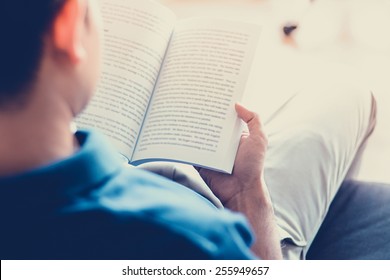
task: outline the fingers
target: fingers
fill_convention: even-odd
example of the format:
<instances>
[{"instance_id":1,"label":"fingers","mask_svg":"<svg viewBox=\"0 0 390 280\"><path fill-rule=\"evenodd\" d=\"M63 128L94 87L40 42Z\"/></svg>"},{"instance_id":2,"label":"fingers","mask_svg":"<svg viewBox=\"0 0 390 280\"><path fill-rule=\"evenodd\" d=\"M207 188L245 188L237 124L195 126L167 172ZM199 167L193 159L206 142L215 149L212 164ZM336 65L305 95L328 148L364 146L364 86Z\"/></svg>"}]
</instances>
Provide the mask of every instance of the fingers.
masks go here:
<instances>
[{"instance_id":1,"label":"fingers","mask_svg":"<svg viewBox=\"0 0 390 280\"><path fill-rule=\"evenodd\" d=\"M251 111L250 111L241 105L236 103L235 107L238 115L247 125L249 130L249 134L253 135L260 134L262 125L261 124L260 120L257 114Z\"/></svg>"}]
</instances>

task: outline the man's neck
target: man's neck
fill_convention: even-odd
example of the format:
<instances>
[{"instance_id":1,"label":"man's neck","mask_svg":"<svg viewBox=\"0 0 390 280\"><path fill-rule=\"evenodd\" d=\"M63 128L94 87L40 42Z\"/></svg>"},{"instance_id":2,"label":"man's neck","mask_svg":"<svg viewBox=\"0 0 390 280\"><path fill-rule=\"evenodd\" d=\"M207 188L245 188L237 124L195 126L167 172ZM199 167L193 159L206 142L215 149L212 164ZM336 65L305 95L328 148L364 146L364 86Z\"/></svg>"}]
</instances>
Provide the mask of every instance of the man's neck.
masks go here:
<instances>
[{"instance_id":1,"label":"man's neck","mask_svg":"<svg viewBox=\"0 0 390 280\"><path fill-rule=\"evenodd\" d=\"M50 101L50 97L46 98L43 96L43 102L35 102L17 112L0 112L0 176L6 176L18 174L23 172L50 164L70 156L74 153L77 148L76 142L73 133L71 132L70 125L73 117L70 110L63 103Z\"/></svg>"}]
</instances>

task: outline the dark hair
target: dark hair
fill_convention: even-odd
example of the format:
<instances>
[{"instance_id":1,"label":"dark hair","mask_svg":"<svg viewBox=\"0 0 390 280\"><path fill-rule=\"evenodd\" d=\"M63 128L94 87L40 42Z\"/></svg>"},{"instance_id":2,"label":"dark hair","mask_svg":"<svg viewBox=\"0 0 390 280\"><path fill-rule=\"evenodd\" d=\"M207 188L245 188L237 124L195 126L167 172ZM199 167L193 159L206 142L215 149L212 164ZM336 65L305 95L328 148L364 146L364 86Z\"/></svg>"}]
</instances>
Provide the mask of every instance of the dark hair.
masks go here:
<instances>
[{"instance_id":1,"label":"dark hair","mask_svg":"<svg viewBox=\"0 0 390 280\"><path fill-rule=\"evenodd\" d=\"M20 101L27 97L22 95L34 81L41 61L43 48L43 38L50 28L54 19L66 0L0 0L0 108L16 101Z\"/></svg>"}]
</instances>

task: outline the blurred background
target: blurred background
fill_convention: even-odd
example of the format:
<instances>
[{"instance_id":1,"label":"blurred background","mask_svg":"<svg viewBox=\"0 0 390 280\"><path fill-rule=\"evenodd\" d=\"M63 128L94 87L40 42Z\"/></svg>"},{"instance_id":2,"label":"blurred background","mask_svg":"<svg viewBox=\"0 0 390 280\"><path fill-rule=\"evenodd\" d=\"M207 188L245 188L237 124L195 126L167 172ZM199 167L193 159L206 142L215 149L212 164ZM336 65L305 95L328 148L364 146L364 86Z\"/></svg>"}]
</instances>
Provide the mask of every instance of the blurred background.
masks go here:
<instances>
[{"instance_id":1,"label":"blurred background","mask_svg":"<svg viewBox=\"0 0 390 280\"><path fill-rule=\"evenodd\" d=\"M338 79L367 87L373 91L378 103L378 121L376 129L368 142L356 172L352 175L355 179L380 182L390 182L390 173L387 169L390 164L390 0L157 0L173 10L179 19L207 16L252 22L262 26L262 33L256 59L248 84L245 101L257 110L261 116L270 114L285 100L301 88L311 84L330 83Z\"/></svg>"}]
</instances>

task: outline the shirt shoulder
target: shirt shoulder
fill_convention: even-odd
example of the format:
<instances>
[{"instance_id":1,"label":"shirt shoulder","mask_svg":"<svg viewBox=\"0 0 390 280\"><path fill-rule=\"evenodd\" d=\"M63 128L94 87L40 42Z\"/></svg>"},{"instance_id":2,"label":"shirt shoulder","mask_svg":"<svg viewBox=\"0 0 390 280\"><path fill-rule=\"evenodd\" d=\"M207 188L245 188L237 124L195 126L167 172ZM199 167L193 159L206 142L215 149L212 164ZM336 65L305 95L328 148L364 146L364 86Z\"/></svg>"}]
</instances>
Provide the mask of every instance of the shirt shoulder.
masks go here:
<instances>
[{"instance_id":1,"label":"shirt shoulder","mask_svg":"<svg viewBox=\"0 0 390 280\"><path fill-rule=\"evenodd\" d=\"M124 168L117 174L109 179L98 189L90 193L87 200L78 205L74 205L67 213L73 216L84 217L88 220L93 216L105 217L93 226L107 228L107 222L116 233L113 237L111 230L106 232L107 235L121 242L122 246L138 247L138 256L150 253L159 258L194 258L227 259L249 259L254 257L249 249L252 240L252 236L248 225L244 217L238 214L225 210L218 209L207 200L192 190L164 178L142 170ZM95 229L101 232L103 229Z\"/></svg>"},{"instance_id":2,"label":"shirt shoulder","mask_svg":"<svg viewBox=\"0 0 390 280\"><path fill-rule=\"evenodd\" d=\"M1 259L243 259L254 258L249 249L252 239L249 227L243 216L224 210L217 209L206 199L183 186L145 171L125 168L118 160L116 153L98 133L90 132L80 132L76 135L80 145L80 150L67 159L13 176L0 178L0 214L3 224L0 234Z\"/></svg>"}]
</instances>

